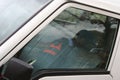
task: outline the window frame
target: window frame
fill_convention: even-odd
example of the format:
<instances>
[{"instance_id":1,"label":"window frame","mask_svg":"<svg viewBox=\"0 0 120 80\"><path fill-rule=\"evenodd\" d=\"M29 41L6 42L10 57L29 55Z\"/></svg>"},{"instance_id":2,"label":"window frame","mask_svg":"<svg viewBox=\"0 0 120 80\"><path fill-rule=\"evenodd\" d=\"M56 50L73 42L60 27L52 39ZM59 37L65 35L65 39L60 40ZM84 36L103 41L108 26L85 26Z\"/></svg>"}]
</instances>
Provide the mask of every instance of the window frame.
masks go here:
<instances>
[{"instance_id":1,"label":"window frame","mask_svg":"<svg viewBox=\"0 0 120 80\"><path fill-rule=\"evenodd\" d=\"M118 24L117 31L115 34L115 40L113 42L113 48L110 54L111 54L110 57L110 59L108 63L106 64L110 64L106 67L106 70L101 70L103 69L99 70L96 70L92 69L94 70L86 69L83 70L79 69L59 69L61 70L57 69L49 69L51 70L47 69L38 71L38 74L40 75L35 76L33 80L35 79L42 78L48 76L64 76L79 75L108 75L108 73L111 77L112 73L111 75L111 69L113 64L112 64L114 61L115 57L118 44L116 43L119 43L118 38L120 36L117 35L119 31L120 20L117 18L119 20ZM70 5L60 11L59 14L65 9L71 7L80 8L82 10L87 10L88 11L95 12L91 10L88 10L92 8L93 10L98 9L102 12L101 13L97 12L94 13L97 13L102 14L108 16L107 13L110 13L112 15L113 14L117 14L116 13L102 9L91 6L86 5L72 1L65 4L63 4L63 6L67 4L68 4ZM83 9L85 7L89 7L87 9ZM80 4L81 5L83 5L82 9L81 8ZM112 18L116 17L113 15L114 17ZM56 17L55 15L54 19ZM77 71L79 72L76 72Z\"/></svg>"},{"instance_id":2,"label":"window frame","mask_svg":"<svg viewBox=\"0 0 120 80\"><path fill-rule=\"evenodd\" d=\"M52 76L50 77L55 76L69 76L82 75L109 75L110 73L110 71L101 70L97 70L83 69L84 70L80 69L43 69L45 70L41 70L36 73L35 76L32 77L32 80L36 80L44 77L48 77L49 75L49 77Z\"/></svg>"}]
</instances>

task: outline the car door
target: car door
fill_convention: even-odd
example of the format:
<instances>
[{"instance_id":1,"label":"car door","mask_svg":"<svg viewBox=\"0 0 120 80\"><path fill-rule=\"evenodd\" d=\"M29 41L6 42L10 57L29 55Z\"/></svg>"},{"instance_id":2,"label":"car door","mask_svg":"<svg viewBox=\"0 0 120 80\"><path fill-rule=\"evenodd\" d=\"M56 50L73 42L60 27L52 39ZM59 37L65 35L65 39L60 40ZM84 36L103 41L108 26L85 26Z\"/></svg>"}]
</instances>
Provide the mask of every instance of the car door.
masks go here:
<instances>
[{"instance_id":1,"label":"car door","mask_svg":"<svg viewBox=\"0 0 120 80\"><path fill-rule=\"evenodd\" d=\"M75 80L117 80L114 77L116 73L115 66L120 66L115 64L117 64L118 63L114 63L119 59L114 56L117 54L119 39L119 34L118 36L119 28L119 15L115 13L105 10L94 7L88 5L82 4L78 1L67 1L67 2L63 0L63 2L59 3L59 1L53 2L48 8L49 12L50 12L48 17L47 15L45 19L44 19L43 12L46 16L46 13L44 11L38 14L41 16L37 16L36 20L37 21L42 15L44 20L40 23L36 28L32 29L32 26L30 26L31 32L26 36L24 38L19 44L14 47L9 54L9 56L6 56L3 62L9 58L11 58L16 53L15 57L27 63L28 64L33 66L32 80L58 80L63 79L68 80L66 79ZM49 9L50 6L52 7L53 10L51 12ZM52 6L55 5L57 6L53 8Z\"/></svg>"}]
</instances>

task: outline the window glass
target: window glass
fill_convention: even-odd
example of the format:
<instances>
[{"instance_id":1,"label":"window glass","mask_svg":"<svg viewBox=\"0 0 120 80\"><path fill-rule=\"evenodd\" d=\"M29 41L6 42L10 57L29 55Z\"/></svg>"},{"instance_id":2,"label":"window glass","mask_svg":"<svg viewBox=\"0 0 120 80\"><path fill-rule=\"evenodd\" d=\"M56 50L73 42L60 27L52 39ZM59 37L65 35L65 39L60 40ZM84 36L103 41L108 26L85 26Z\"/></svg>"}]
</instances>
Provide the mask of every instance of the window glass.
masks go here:
<instances>
[{"instance_id":1,"label":"window glass","mask_svg":"<svg viewBox=\"0 0 120 80\"><path fill-rule=\"evenodd\" d=\"M13 33L26 21L34 14L49 1L51 0L0 0L0 44Z\"/></svg>"},{"instance_id":2,"label":"window glass","mask_svg":"<svg viewBox=\"0 0 120 80\"><path fill-rule=\"evenodd\" d=\"M35 72L42 69L106 69L106 68L108 65L112 51L114 43L118 25L118 20L114 18L99 14L75 8L68 8L65 10L59 15L48 25L43 29L19 52L19 55L17 55L18 58L26 62L34 67L34 72Z\"/></svg>"}]
</instances>

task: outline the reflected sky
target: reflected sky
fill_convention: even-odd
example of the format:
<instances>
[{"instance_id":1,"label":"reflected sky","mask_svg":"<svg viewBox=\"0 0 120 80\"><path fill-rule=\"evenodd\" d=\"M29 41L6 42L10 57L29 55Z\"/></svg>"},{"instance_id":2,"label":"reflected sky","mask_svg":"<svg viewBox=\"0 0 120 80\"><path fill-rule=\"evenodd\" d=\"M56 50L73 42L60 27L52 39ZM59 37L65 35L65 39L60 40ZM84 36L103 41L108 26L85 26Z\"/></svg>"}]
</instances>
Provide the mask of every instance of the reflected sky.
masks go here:
<instances>
[{"instance_id":1,"label":"reflected sky","mask_svg":"<svg viewBox=\"0 0 120 80\"><path fill-rule=\"evenodd\" d=\"M51 0L0 0L0 43L2 42L8 37L15 31L27 20L34 14L39 10L47 3Z\"/></svg>"}]
</instances>

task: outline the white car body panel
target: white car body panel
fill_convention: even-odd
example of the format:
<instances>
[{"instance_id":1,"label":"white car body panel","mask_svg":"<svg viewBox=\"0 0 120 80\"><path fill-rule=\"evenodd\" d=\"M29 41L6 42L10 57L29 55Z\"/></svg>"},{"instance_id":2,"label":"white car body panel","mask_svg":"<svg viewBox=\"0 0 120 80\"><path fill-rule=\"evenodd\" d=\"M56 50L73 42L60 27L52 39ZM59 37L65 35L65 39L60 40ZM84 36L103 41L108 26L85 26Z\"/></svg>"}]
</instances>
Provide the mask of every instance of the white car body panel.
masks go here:
<instances>
[{"instance_id":1,"label":"white car body panel","mask_svg":"<svg viewBox=\"0 0 120 80\"><path fill-rule=\"evenodd\" d=\"M105 76L101 75L83 75L85 76L81 75L82 76L78 75L80 76L60 76L48 77L42 78L38 80L94 80L92 79L97 80L113 80L111 76L109 75L103 75Z\"/></svg>"}]
</instances>

